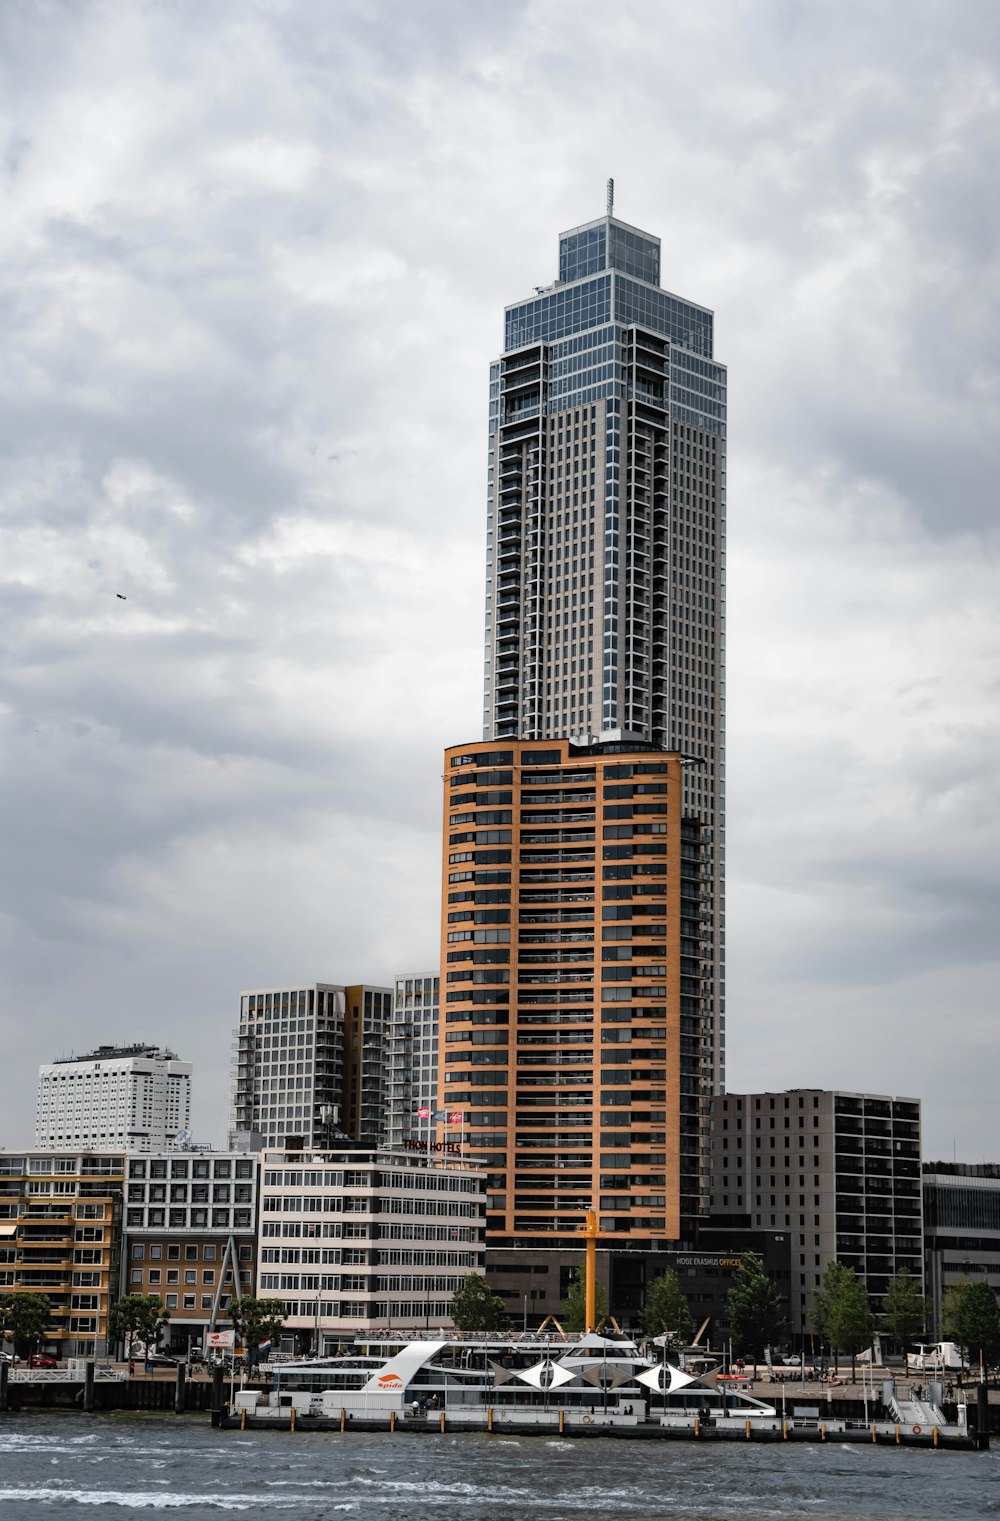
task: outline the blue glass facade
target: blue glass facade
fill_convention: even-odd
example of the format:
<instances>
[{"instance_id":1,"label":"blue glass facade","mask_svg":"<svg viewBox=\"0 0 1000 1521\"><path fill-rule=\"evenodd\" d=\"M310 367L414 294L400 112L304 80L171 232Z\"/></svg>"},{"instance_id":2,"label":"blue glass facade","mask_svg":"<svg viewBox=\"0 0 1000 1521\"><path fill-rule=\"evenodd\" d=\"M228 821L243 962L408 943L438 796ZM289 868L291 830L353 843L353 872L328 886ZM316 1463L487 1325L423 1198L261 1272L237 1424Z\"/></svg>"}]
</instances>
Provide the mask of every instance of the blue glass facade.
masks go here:
<instances>
[{"instance_id":1,"label":"blue glass facade","mask_svg":"<svg viewBox=\"0 0 1000 1521\"><path fill-rule=\"evenodd\" d=\"M504 352L491 370L484 733L489 740L565 736L652 743L685 754L684 805L710 855L709 951L691 951L691 964L712 959L716 969L695 1000L693 972L685 990L700 1054L687 1072L699 1094L718 1087L722 1076L724 809L724 594L727 370L714 359L714 313L660 288L660 241L609 216L564 233L559 240L559 280L505 309Z\"/></svg>"}]
</instances>

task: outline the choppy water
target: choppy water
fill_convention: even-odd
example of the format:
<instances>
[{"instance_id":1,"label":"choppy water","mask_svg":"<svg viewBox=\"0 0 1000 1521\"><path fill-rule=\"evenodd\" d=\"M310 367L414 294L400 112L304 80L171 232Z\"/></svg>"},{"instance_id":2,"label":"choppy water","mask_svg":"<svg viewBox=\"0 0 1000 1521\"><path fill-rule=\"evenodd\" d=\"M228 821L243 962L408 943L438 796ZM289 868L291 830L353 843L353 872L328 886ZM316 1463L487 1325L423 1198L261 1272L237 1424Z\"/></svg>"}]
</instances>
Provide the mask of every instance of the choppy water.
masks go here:
<instances>
[{"instance_id":1,"label":"choppy water","mask_svg":"<svg viewBox=\"0 0 1000 1521\"><path fill-rule=\"evenodd\" d=\"M261 1520L330 1521L349 1515L360 1521L436 1521L447 1515L461 1521L571 1521L632 1515L645 1521L804 1521L916 1521L1000 1517L1000 1452L969 1454L850 1445L717 1445L440 1434L219 1433L199 1417L106 1416L87 1419L69 1414L0 1418L0 1519L6 1521L43 1521L80 1516L81 1506L104 1511L113 1518L154 1510L179 1511L195 1518L221 1511L247 1511Z\"/></svg>"}]
</instances>

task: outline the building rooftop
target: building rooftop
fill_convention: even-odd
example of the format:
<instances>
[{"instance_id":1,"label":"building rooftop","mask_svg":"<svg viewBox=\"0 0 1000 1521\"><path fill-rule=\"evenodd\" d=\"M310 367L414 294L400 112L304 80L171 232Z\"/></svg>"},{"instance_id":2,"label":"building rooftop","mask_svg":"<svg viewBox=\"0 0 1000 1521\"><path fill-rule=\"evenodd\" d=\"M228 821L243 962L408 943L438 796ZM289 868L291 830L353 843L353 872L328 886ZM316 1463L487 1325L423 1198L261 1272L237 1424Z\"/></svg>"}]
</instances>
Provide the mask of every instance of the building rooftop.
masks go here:
<instances>
[{"instance_id":1,"label":"building rooftop","mask_svg":"<svg viewBox=\"0 0 1000 1521\"><path fill-rule=\"evenodd\" d=\"M148 1058L167 1061L177 1059L176 1053L167 1048L161 1048L156 1045L144 1043L135 1043L127 1046L101 1045L90 1053L54 1058L53 1065L80 1062L135 1058Z\"/></svg>"}]
</instances>

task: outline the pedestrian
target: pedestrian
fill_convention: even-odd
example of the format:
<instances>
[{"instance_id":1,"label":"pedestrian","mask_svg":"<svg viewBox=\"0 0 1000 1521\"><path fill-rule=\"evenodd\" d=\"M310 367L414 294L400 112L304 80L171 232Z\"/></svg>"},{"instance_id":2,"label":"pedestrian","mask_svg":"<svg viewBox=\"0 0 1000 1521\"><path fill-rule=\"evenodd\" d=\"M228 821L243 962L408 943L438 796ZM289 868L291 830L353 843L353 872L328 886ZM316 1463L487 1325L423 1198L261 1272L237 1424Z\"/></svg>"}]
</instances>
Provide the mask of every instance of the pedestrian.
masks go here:
<instances>
[{"instance_id":1,"label":"pedestrian","mask_svg":"<svg viewBox=\"0 0 1000 1521\"><path fill-rule=\"evenodd\" d=\"M129 1370L129 1376L134 1378L135 1374L135 1362L134 1358L130 1358L128 1366Z\"/></svg>"}]
</instances>

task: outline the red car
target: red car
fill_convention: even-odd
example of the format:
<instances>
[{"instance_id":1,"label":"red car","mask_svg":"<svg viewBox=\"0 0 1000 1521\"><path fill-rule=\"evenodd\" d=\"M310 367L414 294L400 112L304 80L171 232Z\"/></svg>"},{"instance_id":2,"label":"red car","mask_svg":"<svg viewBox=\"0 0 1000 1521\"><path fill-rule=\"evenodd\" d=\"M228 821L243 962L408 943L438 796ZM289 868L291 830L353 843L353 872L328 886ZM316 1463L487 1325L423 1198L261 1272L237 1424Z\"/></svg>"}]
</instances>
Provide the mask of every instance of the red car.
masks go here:
<instances>
[{"instance_id":1,"label":"red car","mask_svg":"<svg viewBox=\"0 0 1000 1521\"><path fill-rule=\"evenodd\" d=\"M58 1366L57 1359L47 1354L41 1353L36 1353L29 1356L27 1360L28 1367L33 1368L53 1368Z\"/></svg>"}]
</instances>

